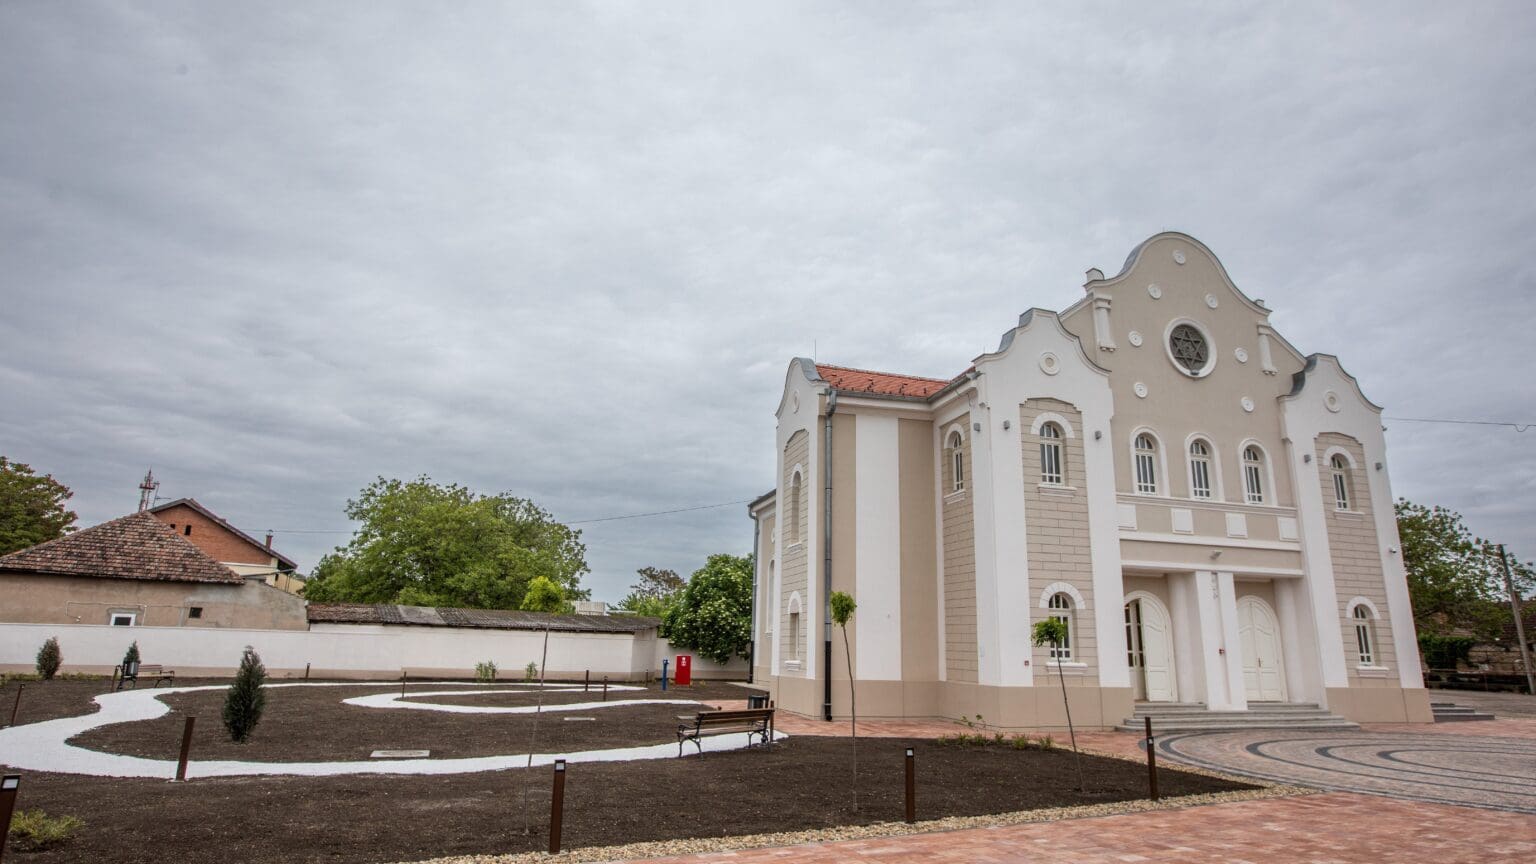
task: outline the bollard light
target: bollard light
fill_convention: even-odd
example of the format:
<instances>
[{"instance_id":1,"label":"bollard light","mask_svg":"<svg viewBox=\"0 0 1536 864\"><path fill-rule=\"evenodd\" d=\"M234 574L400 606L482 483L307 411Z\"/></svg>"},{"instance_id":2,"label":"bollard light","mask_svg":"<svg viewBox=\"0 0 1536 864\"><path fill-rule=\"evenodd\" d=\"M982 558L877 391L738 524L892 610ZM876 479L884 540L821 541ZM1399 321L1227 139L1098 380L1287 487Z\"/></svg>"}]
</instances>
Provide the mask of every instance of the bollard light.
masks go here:
<instances>
[{"instance_id":1,"label":"bollard light","mask_svg":"<svg viewBox=\"0 0 1536 864\"><path fill-rule=\"evenodd\" d=\"M3 858L6 842L9 834L12 817L21 777L17 775L5 775L0 781L0 858Z\"/></svg>"},{"instance_id":2,"label":"bollard light","mask_svg":"<svg viewBox=\"0 0 1536 864\"><path fill-rule=\"evenodd\" d=\"M557 758L554 763L554 770L549 841L549 851L551 855L559 854L563 824L563 801L566 770L566 760Z\"/></svg>"},{"instance_id":3,"label":"bollard light","mask_svg":"<svg viewBox=\"0 0 1536 864\"><path fill-rule=\"evenodd\" d=\"M915 751L913 747L906 747L905 752L905 821L910 824L915 822Z\"/></svg>"}]
</instances>

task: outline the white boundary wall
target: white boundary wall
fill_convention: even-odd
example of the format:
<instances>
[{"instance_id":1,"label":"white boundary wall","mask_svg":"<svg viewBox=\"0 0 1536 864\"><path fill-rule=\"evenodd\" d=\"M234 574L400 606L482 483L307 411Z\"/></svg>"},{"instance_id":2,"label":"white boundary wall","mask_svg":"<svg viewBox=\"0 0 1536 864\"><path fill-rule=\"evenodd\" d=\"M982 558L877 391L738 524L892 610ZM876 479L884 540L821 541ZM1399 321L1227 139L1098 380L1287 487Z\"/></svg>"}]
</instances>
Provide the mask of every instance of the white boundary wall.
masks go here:
<instances>
[{"instance_id":1,"label":"white boundary wall","mask_svg":"<svg viewBox=\"0 0 1536 864\"><path fill-rule=\"evenodd\" d=\"M138 641L143 663L165 665L183 676L232 674L247 644L255 648L273 677L299 677L309 665L311 677L395 679L404 671L412 677L471 677L478 662L494 661L503 680L521 680L528 662L538 663L543 649L544 632L412 626L317 624L307 631L177 627L113 627L102 625L0 624L0 671L32 672L38 649L50 635L59 638L65 672L107 674L119 663L130 642ZM649 631L634 633L550 632L547 677L577 681L589 672L593 680L634 681L659 676L661 659L684 653ZM734 657L730 664L717 664L694 655L694 676L704 679L746 678L746 660Z\"/></svg>"}]
</instances>

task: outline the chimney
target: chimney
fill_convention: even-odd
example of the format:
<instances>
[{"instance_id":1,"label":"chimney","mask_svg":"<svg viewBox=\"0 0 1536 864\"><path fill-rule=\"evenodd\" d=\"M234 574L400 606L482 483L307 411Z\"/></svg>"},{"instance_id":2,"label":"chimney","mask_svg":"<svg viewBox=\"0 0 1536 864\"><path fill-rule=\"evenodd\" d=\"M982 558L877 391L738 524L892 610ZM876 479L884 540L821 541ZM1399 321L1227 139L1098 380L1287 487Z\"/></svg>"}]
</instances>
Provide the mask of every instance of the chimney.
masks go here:
<instances>
[{"instance_id":1,"label":"chimney","mask_svg":"<svg viewBox=\"0 0 1536 864\"><path fill-rule=\"evenodd\" d=\"M267 550L270 551L272 546L273 536L273 532L269 530L266 534L265 539L265 545Z\"/></svg>"}]
</instances>

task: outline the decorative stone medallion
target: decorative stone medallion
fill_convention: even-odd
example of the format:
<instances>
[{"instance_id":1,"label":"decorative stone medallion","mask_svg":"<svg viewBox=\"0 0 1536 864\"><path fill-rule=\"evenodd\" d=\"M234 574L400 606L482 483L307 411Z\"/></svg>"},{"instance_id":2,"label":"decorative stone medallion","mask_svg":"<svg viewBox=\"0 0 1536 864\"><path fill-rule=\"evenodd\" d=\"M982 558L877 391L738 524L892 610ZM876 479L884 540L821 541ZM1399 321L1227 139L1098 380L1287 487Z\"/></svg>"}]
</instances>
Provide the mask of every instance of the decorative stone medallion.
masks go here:
<instances>
[{"instance_id":1,"label":"decorative stone medallion","mask_svg":"<svg viewBox=\"0 0 1536 864\"><path fill-rule=\"evenodd\" d=\"M1235 359L1240 363L1246 363L1248 360L1248 353L1244 347L1237 347L1234 351Z\"/></svg>"},{"instance_id":2,"label":"decorative stone medallion","mask_svg":"<svg viewBox=\"0 0 1536 864\"><path fill-rule=\"evenodd\" d=\"M1325 392L1323 399L1325 407L1332 413L1338 413L1342 407L1339 395L1333 389Z\"/></svg>"},{"instance_id":3,"label":"decorative stone medallion","mask_svg":"<svg viewBox=\"0 0 1536 864\"><path fill-rule=\"evenodd\" d=\"M1053 352L1043 352L1039 360L1039 365L1042 371L1048 375L1056 375L1060 370L1059 358Z\"/></svg>"},{"instance_id":4,"label":"decorative stone medallion","mask_svg":"<svg viewBox=\"0 0 1536 864\"><path fill-rule=\"evenodd\" d=\"M1172 257L1176 264L1182 265L1186 263L1186 258L1185 253L1181 250L1176 250L1172 253Z\"/></svg>"},{"instance_id":5,"label":"decorative stone medallion","mask_svg":"<svg viewBox=\"0 0 1536 864\"><path fill-rule=\"evenodd\" d=\"M1219 304L1218 298L1212 292L1205 295L1204 300L1207 306L1212 309L1216 309Z\"/></svg>"},{"instance_id":6,"label":"decorative stone medallion","mask_svg":"<svg viewBox=\"0 0 1536 864\"><path fill-rule=\"evenodd\" d=\"M1249 397L1246 396L1241 398L1241 406L1245 412L1249 412L1250 413L1255 410L1255 402Z\"/></svg>"},{"instance_id":7,"label":"decorative stone medallion","mask_svg":"<svg viewBox=\"0 0 1536 864\"><path fill-rule=\"evenodd\" d=\"M1163 292L1160 286L1155 283L1147 285L1147 291L1150 297L1155 300L1161 299Z\"/></svg>"},{"instance_id":8,"label":"decorative stone medallion","mask_svg":"<svg viewBox=\"0 0 1536 864\"><path fill-rule=\"evenodd\" d=\"M1133 330L1127 336L1129 343L1135 347L1140 347L1143 343L1143 338L1139 331Z\"/></svg>"},{"instance_id":9,"label":"decorative stone medallion","mask_svg":"<svg viewBox=\"0 0 1536 864\"><path fill-rule=\"evenodd\" d=\"M1136 382L1133 389L1137 397L1142 398L1146 398L1149 392L1147 386L1141 382Z\"/></svg>"}]
</instances>

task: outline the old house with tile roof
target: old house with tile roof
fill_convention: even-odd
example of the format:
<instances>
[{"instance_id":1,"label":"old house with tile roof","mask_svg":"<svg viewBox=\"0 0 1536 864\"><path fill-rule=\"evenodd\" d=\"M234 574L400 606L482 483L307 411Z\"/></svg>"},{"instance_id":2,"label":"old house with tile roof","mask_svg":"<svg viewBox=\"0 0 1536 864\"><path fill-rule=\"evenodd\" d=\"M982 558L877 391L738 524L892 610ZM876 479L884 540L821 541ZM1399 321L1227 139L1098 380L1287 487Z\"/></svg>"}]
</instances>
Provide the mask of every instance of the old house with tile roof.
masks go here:
<instances>
[{"instance_id":1,"label":"old house with tile roof","mask_svg":"<svg viewBox=\"0 0 1536 864\"><path fill-rule=\"evenodd\" d=\"M1271 309L1239 290L1210 249L1188 235L1168 231L1138 244L1116 276L1089 269L1082 299L1062 312L1029 309L998 345L952 378L899 375L793 359L777 410L775 489L748 505L757 528L753 679L767 686L781 708L830 718L848 713L847 657L828 617L829 591L849 592L859 606L849 630L860 717L974 717L1005 727L1061 726L1063 682L1077 722L1108 727L1157 710L1236 717L1310 716L1331 721L1427 721L1430 717L1395 524L1380 411L1334 356L1298 353L1270 324ZM1031 625L1048 616L1067 623L1068 641L1054 649L1031 644Z\"/></svg>"},{"instance_id":2,"label":"old house with tile roof","mask_svg":"<svg viewBox=\"0 0 1536 864\"><path fill-rule=\"evenodd\" d=\"M166 523L199 548L237 573L247 577L258 576L269 585L296 594L300 594L305 583L296 573L297 565L293 560L273 549L271 533L263 543L242 531L194 499L182 498L147 509L158 519Z\"/></svg>"},{"instance_id":3,"label":"old house with tile roof","mask_svg":"<svg viewBox=\"0 0 1536 864\"><path fill-rule=\"evenodd\" d=\"M228 627L258 629L307 629L304 600L264 584L260 576L245 577L211 556L179 531L147 511L103 523L0 558L0 622L153 626Z\"/></svg>"}]
</instances>

